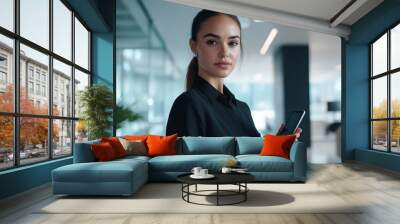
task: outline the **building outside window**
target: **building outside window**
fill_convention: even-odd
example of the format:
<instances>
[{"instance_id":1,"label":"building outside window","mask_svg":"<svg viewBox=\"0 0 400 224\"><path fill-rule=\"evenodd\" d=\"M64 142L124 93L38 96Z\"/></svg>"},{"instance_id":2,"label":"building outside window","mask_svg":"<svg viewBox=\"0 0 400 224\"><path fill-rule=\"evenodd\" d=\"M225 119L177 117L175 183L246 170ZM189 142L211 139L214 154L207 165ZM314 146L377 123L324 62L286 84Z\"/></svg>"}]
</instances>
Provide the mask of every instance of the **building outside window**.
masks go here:
<instances>
[{"instance_id":1,"label":"building outside window","mask_svg":"<svg viewBox=\"0 0 400 224\"><path fill-rule=\"evenodd\" d=\"M40 81L40 70L37 69L36 72L36 80L39 81Z\"/></svg>"},{"instance_id":2,"label":"building outside window","mask_svg":"<svg viewBox=\"0 0 400 224\"><path fill-rule=\"evenodd\" d=\"M41 78L42 76L42 82L46 82L46 74L44 73L43 72Z\"/></svg>"},{"instance_id":3,"label":"building outside window","mask_svg":"<svg viewBox=\"0 0 400 224\"><path fill-rule=\"evenodd\" d=\"M7 56L3 54L0 54L0 91L5 91L7 83Z\"/></svg>"},{"instance_id":4,"label":"building outside window","mask_svg":"<svg viewBox=\"0 0 400 224\"><path fill-rule=\"evenodd\" d=\"M29 81L28 84L28 88L29 94L33 94L34 92L34 85L32 81Z\"/></svg>"},{"instance_id":5,"label":"building outside window","mask_svg":"<svg viewBox=\"0 0 400 224\"><path fill-rule=\"evenodd\" d=\"M0 84L5 85L6 85L7 81L7 75L4 71L0 71Z\"/></svg>"},{"instance_id":6,"label":"building outside window","mask_svg":"<svg viewBox=\"0 0 400 224\"><path fill-rule=\"evenodd\" d=\"M0 67L6 68L7 66L7 56L2 54L0 54Z\"/></svg>"},{"instance_id":7,"label":"building outside window","mask_svg":"<svg viewBox=\"0 0 400 224\"><path fill-rule=\"evenodd\" d=\"M45 98L46 94L46 86L42 86L42 96L44 96Z\"/></svg>"},{"instance_id":8,"label":"building outside window","mask_svg":"<svg viewBox=\"0 0 400 224\"><path fill-rule=\"evenodd\" d=\"M54 98L53 101L54 99L53 103L56 104L58 100L58 89L55 89L53 94L55 94L53 96Z\"/></svg>"},{"instance_id":9,"label":"building outside window","mask_svg":"<svg viewBox=\"0 0 400 224\"><path fill-rule=\"evenodd\" d=\"M28 70L29 78L29 79L33 80L34 78L34 74L33 67L31 66L29 66L29 72Z\"/></svg>"},{"instance_id":10,"label":"building outside window","mask_svg":"<svg viewBox=\"0 0 400 224\"><path fill-rule=\"evenodd\" d=\"M36 95L40 95L41 94L40 89L40 84L36 84Z\"/></svg>"}]
</instances>

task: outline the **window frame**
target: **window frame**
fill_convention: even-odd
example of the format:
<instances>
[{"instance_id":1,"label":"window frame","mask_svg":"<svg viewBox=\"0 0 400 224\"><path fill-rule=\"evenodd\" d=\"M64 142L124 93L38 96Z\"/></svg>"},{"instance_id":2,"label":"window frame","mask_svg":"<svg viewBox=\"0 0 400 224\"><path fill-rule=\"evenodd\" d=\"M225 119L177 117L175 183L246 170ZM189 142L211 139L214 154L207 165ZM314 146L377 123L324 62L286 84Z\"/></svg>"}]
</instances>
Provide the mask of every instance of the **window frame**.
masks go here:
<instances>
[{"instance_id":1,"label":"window frame","mask_svg":"<svg viewBox=\"0 0 400 224\"><path fill-rule=\"evenodd\" d=\"M394 154L400 154L400 152L393 152L392 149L391 122L393 121L400 120L400 117L392 117L391 104L391 92L392 88L391 83L392 75L394 75L400 71L400 67L391 69L391 30L396 27L400 25L400 21L397 21L390 26L381 33L374 39L368 43L369 61L369 76L368 80L369 84L369 143L369 149L375 151L384 152ZM373 118L373 82L374 80L382 77L386 77L387 95L387 103L386 108L387 112L386 114L386 118ZM382 73L374 75L373 72L373 44L383 36L386 34L387 36L387 64L386 71ZM373 139L373 125L371 124L375 121L386 121L387 130L386 131L387 138L386 139L386 151L380 150L374 148Z\"/></svg>"},{"instance_id":2,"label":"window frame","mask_svg":"<svg viewBox=\"0 0 400 224\"><path fill-rule=\"evenodd\" d=\"M92 85L93 76L92 78L91 43L92 31L75 10L64 0L59 0L71 13L70 24L71 22L71 59L67 59L53 51L53 25L54 21L53 14L53 0L48 0L49 8L49 45L48 49L39 45L20 35L20 0L13 0L13 11L14 9L13 22L14 30L12 31L0 26L0 34L13 40L13 61L11 73L14 79L14 108L13 112L4 112L0 111L0 116L8 117L12 117L13 121L13 166L0 168L0 172L26 166L64 158L73 156L75 139L75 130L76 122L80 118L75 116L75 109L73 106L70 116L59 116L53 115L53 61L54 59L71 67L71 82L72 86L70 91L72 92L71 106L75 104L75 90L74 86L75 78L75 68L89 76L88 86ZM45 90L47 91L46 96L48 96L48 111L46 115L21 113L20 108L20 45L22 44L48 56L48 81ZM19 143L20 139L20 119L25 117L28 118L46 118L48 123L47 147L48 153L47 158L36 162L21 164L20 157ZM71 153L67 155L57 156L53 155L54 150L53 143L53 123L58 120L71 121ZM75 63L75 18L81 23L88 32L88 70ZM33 81L35 87L36 74L36 70L33 70ZM30 80L30 73L26 72L27 81ZM39 83L42 83L41 76L39 76Z\"/></svg>"}]
</instances>

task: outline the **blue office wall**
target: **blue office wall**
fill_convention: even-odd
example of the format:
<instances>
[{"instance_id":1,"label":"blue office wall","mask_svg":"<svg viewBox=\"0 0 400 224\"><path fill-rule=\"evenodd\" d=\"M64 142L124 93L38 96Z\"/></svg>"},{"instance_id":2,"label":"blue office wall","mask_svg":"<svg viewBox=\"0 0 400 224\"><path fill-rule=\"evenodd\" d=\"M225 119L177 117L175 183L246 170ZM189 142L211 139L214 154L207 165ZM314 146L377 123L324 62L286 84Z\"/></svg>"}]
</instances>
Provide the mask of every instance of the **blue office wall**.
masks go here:
<instances>
[{"instance_id":1,"label":"blue office wall","mask_svg":"<svg viewBox=\"0 0 400 224\"><path fill-rule=\"evenodd\" d=\"M287 120L293 110L306 110L306 114L301 124L302 132L300 139L303 142L309 147L311 144L310 111L309 80L309 45L283 45L278 48L274 54L274 77L275 83L274 87L275 107L278 121L278 125Z\"/></svg>"},{"instance_id":2,"label":"blue office wall","mask_svg":"<svg viewBox=\"0 0 400 224\"><path fill-rule=\"evenodd\" d=\"M91 38L92 42L92 79L93 83L101 83L107 85L111 89L113 89L113 85L114 81L113 76L113 33L93 33Z\"/></svg>"},{"instance_id":3,"label":"blue office wall","mask_svg":"<svg viewBox=\"0 0 400 224\"><path fill-rule=\"evenodd\" d=\"M342 135L342 160L356 160L394 170L399 170L400 157L380 152L369 150L369 54L368 44L378 36L394 24L400 22L400 0L386 0L351 27L351 34L348 40L342 39L342 90L343 88L342 99L343 104L342 113L342 120L343 124Z\"/></svg>"},{"instance_id":4,"label":"blue office wall","mask_svg":"<svg viewBox=\"0 0 400 224\"><path fill-rule=\"evenodd\" d=\"M351 44L346 43L343 50L345 52L342 56L342 60L344 63L343 69L345 73L342 77L343 87L341 88L345 90L342 95L343 108L342 109L342 120L343 124L342 131L343 142L342 151L342 160L350 160L354 159L354 148L367 148L369 139L368 137L369 133L369 90L368 77L369 73L368 46L367 44L363 45Z\"/></svg>"},{"instance_id":5,"label":"blue office wall","mask_svg":"<svg viewBox=\"0 0 400 224\"><path fill-rule=\"evenodd\" d=\"M92 32L91 43L92 44L91 59L92 83L103 83L110 87L110 89L115 89L114 83L114 36L115 0L90 0L86 1L76 0L66 0L71 6L80 16L89 27ZM65 158L27 166L0 172L0 199L16 194L47 183L51 180L51 171L56 168L62 166L72 163L72 157Z\"/></svg>"},{"instance_id":6,"label":"blue office wall","mask_svg":"<svg viewBox=\"0 0 400 224\"><path fill-rule=\"evenodd\" d=\"M363 149L356 149L355 152L355 159L356 161L360 161L366 163L370 165L376 166L400 172L400 155L384 152L374 151Z\"/></svg>"},{"instance_id":7,"label":"blue office wall","mask_svg":"<svg viewBox=\"0 0 400 224\"><path fill-rule=\"evenodd\" d=\"M49 161L43 163L31 165L10 170L0 172L0 184L1 188L0 193L0 199L22 192L38 186L42 185L51 181L51 171L56 168L62 166L72 163L72 157L60 159L59 160Z\"/></svg>"},{"instance_id":8,"label":"blue office wall","mask_svg":"<svg viewBox=\"0 0 400 224\"><path fill-rule=\"evenodd\" d=\"M103 30L92 30L92 53L91 51L92 59L92 70L93 80L92 78L93 83L102 83L113 89L114 83L114 58L115 18L115 0L97 0L97 7L102 16L103 20L107 25L108 29L105 33Z\"/></svg>"},{"instance_id":9,"label":"blue office wall","mask_svg":"<svg viewBox=\"0 0 400 224\"><path fill-rule=\"evenodd\" d=\"M111 24L106 21L108 19L104 16L102 11L100 5L106 3L104 2L109 2L111 3L115 1L113 0L66 0L67 3L78 13L80 17L87 25L92 31L99 32L108 32L111 30L110 25Z\"/></svg>"},{"instance_id":10,"label":"blue office wall","mask_svg":"<svg viewBox=\"0 0 400 224\"><path fill-rule=\"evenodd\" d=\"M92 30L92 34L91 39L92 49L91 53L92 63L91 67L92 71L92 84L99 83L104 84L109 87L113 94L114 103L116 102L115 91L116 88L115 75L115 18L116 9L115 8L115 0L99 0L97 3L98 10L99 10L105 22L109 28L107 32ZM115 136L115 125L109 126L108 132Z\"/></svg>"},{"instance_id":11,"label":"blue office wall","mask_svg":"<svg viewBox=\"0 0 400 224\"><path fill-rule=\"evenodd\" d=\"M92 48L91 53L91 59L92 83L101 83L107 85L112 91L114 88L114 50L115 16L115 0L88 0L84 1L80 0L66 0L79 15L89 27L92 35L91 38L91 44Z\"/></svg>"}]
</instances>

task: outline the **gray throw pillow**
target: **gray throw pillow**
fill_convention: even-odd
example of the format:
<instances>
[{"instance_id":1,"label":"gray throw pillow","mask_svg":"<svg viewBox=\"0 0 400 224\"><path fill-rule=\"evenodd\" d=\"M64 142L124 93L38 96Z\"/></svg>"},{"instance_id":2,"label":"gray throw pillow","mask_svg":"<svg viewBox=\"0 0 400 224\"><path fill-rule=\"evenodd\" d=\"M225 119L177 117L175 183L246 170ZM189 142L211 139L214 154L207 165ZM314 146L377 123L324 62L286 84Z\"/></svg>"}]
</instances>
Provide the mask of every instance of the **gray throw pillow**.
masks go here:
<instances>
[{"instance_id":1,"label":"gray throw pillow","mask_svg":"<svg viewBox=\"0 0 400 224\"><path fill-rule=\"evenodd\" d=\"M144 142L140 140L128 140L123 138L119 138L120 141L128 156L129 155L135 155L146 156L147 154L147 150Z\"/></svg>"}]
</instances>

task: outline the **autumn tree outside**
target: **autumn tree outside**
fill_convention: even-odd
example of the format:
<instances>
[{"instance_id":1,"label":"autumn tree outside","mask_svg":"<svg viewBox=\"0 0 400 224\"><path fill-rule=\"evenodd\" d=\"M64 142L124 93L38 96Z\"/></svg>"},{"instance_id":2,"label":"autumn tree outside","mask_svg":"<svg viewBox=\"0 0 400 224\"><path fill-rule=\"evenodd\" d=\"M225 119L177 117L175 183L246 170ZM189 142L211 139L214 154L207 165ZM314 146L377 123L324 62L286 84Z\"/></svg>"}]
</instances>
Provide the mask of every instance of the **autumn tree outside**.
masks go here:
<instances>
[{"instance_id":1,"label":"autumn tree outside","mask_svg":"<svg viewBox=\"0 0 400 224\"><path fill-rule=\"evenodd\" d=\"M20 122L20 149L25 150L27 146L35 148L39 146L43 148L47 148L48 140L48 119L44 118L21 117ZM12 152L13 148L13 116L0 116L0 153L7 151ZM36 105L31 101L25 88L21 86L20 91L20 109L22 114L34 114L47 115L48 111L48 103ZM13 85L9 84L6 89L6 92L0 94L0 107L2 112L13 112L14 102L14 96ZM57 124L53 124L53 138L58 138L60 129ZM53 111L54 115L59 115L59 110L54 106Z\"/></svg>"}]
</instances>

